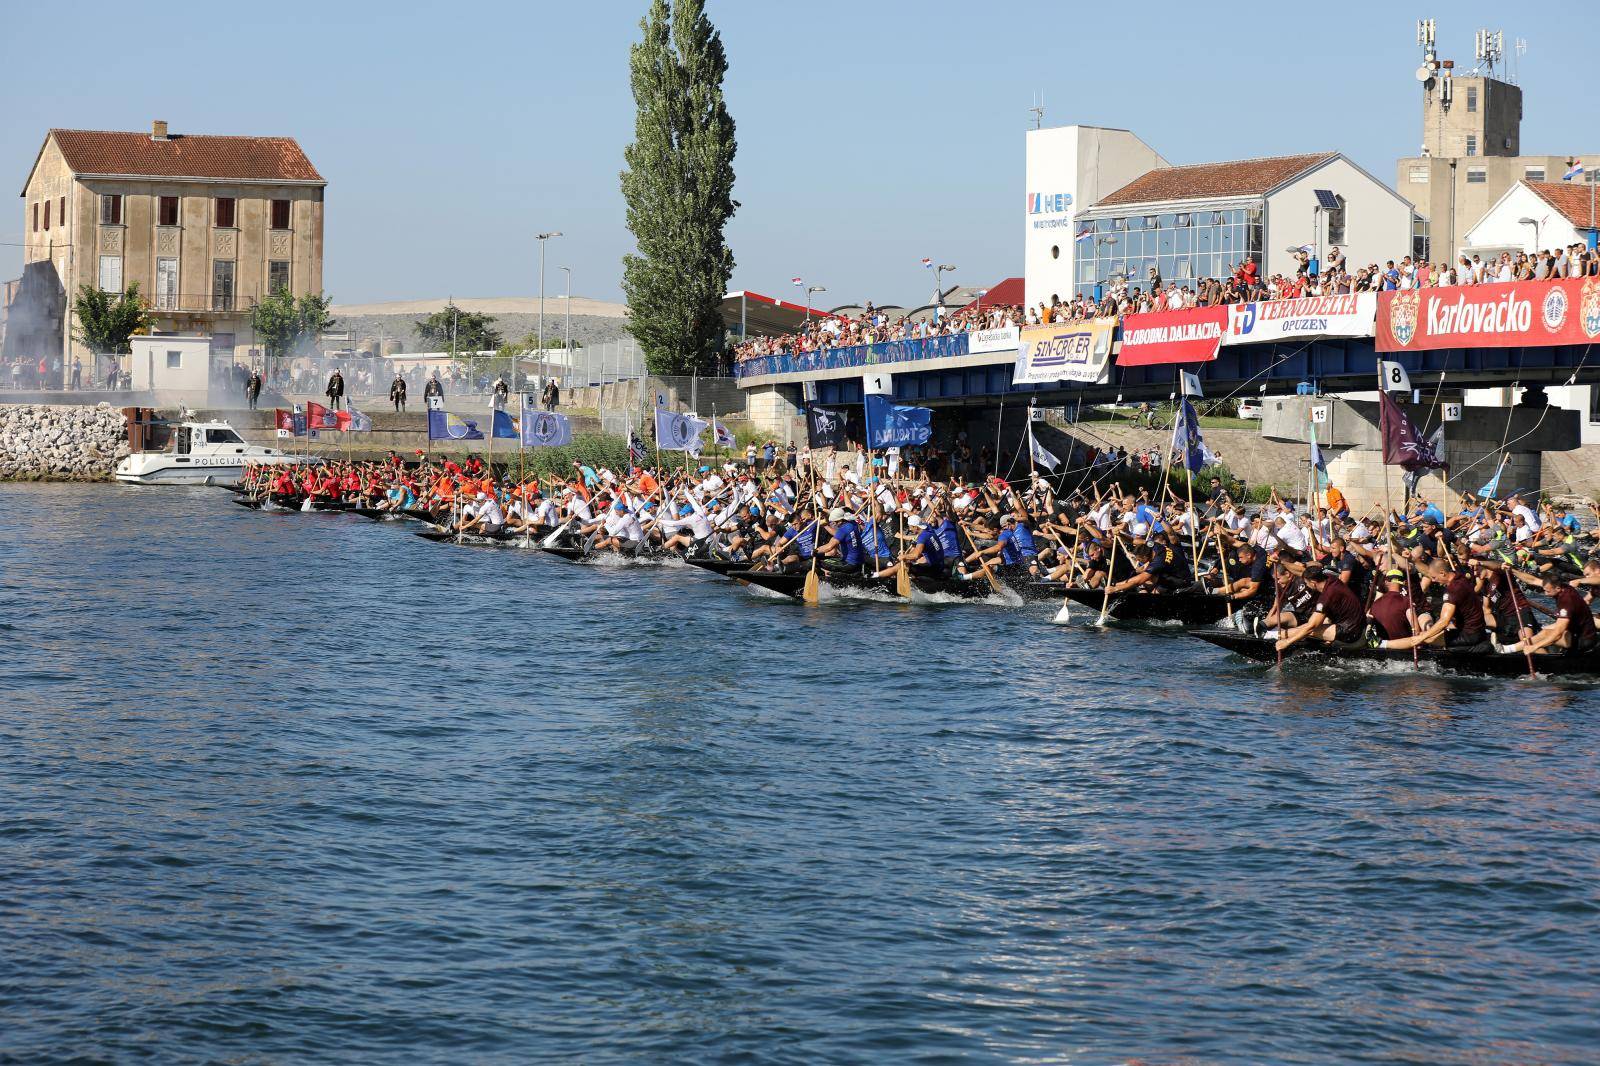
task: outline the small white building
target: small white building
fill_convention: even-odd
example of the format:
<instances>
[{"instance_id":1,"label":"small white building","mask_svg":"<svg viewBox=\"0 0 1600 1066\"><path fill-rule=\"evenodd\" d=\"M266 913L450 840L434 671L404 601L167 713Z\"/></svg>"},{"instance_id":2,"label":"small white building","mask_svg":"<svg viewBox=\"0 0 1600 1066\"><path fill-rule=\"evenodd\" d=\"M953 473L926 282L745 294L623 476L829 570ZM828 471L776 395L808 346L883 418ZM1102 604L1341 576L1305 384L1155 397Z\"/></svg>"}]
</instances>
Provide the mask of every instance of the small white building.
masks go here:
<instances>
[{"instance_id":1,"label":"small white building","mask_svg":"<svg viewBox=\"0 0 1600 1066\"><path fill-rule=\"evenodd\" d=\"M195 406L205 406L212 382L212 338L207 335L156 334L131 338L132 355L128 356L132 390L180 394L174 397ZM232 350L221 356L231 363Z\"/></svg>"},{"instance_id":2,"label":"small white building","mask_svg":"<svg viewBox=\"0 0 1600 1066\"><path fill-rule=\"evenodd\" d=\"M1488 256L1507 251L1528 253L1565 248L1575 244L1587 244L1600 216L1595 185L1524 180L1516 183L1465 233L1463 254Z\"/></svg>"}]
</instances>

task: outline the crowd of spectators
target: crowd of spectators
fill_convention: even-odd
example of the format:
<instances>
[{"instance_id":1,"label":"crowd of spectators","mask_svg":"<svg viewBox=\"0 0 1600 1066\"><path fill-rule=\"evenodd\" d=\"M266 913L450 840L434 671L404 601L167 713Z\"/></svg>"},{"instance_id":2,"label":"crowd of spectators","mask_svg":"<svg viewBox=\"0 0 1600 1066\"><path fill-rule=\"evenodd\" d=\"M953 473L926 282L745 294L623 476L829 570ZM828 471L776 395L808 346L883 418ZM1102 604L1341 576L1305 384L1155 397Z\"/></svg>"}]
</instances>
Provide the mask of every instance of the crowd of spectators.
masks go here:
<instances>
[{"instance_id":1,"label":"crowd of spectators","mask_svg":"<svg viewBox=\"0 0 1600 1066\"><path fill-rule=\"evenodd\" d=\"M929 321L913 321L904 316L892 319L869 304L860 316L815 319L798 335L756 338L735 347L738 362L767 355L805 353L835 348L1004 327L1076 322L1094 318L1230 304L1500 282L1600 276L1600 255L1581 243L1535 253L1505 252L1497 256L1462 255L1456 263L1434 263L1410 257L1351 268L1342 250L1335 246L1320 263L1306 249L1297 253L1294 271L1263 277L1255 260L1240 261L1228 277L1184 281L1164 279L1153 266L1144 279L1130 279L1103 286L1098 299L1081 294L1024 308L1000 306L967 309Z\"/></svg>"},{"instance_id":2,"label":"crowd of spectators","mask_svg":"<svg viewBox=\"0 0 1600 1066\"><path fill-rule=\"evenodd\" d=\"M1498 256L1462 255L1455 264L1405 258L1351 268L1340 248L1331 248L1326 260L1320 263L1304 250L1297 253L1294 272L1262 277L1255 260L1242 261L1226 279L1208 278L1193 282L1166 280L1152 267L1142 284L1127 280L1104 288L1099 301L1080 295L1066 301L1056 299L1028 310L1026 323L1030 325L1218 305L1437 287L1600 275L1600 256L1581 244L1531 254L1504 252Z\"/></svg>"},{"instance_id":3,"label":"crowd of spectators","mask_svg":"<svg viewBox=\"0 0 1600 1066\"><path fill-rule=\"evenodd\" d=\"M1023 325L1022 309L1014 306L974 304L962 310L940 314L936 318L915 320L906 315L893 316L869 302L857 316L834 315L814 317L800 333L790 335L754 338L734 348L739 363L752 358L777 354L796 354L853 346L957 334Z\"/></svg>"}]
</instances>

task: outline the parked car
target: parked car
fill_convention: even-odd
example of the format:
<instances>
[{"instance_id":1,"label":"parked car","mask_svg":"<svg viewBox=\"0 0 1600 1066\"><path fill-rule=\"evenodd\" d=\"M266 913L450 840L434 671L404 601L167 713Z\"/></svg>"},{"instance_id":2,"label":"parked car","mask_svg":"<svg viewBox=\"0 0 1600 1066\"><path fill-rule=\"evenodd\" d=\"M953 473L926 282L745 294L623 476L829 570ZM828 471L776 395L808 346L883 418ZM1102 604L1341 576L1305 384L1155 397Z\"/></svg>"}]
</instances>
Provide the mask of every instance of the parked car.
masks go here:
<instances>
[{"instance_id":1,"label":"parked car","mask_svg":"<svg viewBox=\"0 0 1600 1066\"><path fill-rule=\"evenodd\" d=\"M1238 417L1245 419L1261 419L1263 415L1263 405L1261 400L1257 398L1248 398L1240 401L1238 407Z\"/></svg>"}]
</instances>

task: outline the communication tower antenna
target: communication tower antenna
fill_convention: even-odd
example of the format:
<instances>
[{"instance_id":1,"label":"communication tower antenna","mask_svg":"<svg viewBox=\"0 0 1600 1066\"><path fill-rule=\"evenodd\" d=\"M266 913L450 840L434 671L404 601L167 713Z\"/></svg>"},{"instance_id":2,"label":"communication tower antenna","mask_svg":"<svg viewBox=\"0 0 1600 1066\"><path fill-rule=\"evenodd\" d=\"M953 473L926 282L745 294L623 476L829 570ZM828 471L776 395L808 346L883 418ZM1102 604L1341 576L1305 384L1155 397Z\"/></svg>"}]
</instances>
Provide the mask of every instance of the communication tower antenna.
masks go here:
<instances>
[{"instance_id":1,"label":"communication tower antenna","mask_svg":"<svg viewBox=\"0 0 1600 1066\"><path fill-rule=\"evenodd\" d=\"M1528 49L1527 40L1517 37L1514 42L1514 50L1511 62L1511 82L1517 85L1520 74L1521 57L1526 55Z\"/></svg>"},{"instance_id":2,"label":"communication tower antenna","mask_svg":"<svg viewBox=\"0 0 1600 1066\"><path fill-rule=\"evenodd\" d=\"M1503 31L1492 31L1480 28L1475 35L1475 57L1486 70L1489 75L1493 75L1495 64L1503 59L1504 55Z\"/></svg>"},{"instance_id":3,"label":"communication tower antenna","mask_svg":"<svg viewBox=\"0 0 1600 1066\"><path fill-rule=\"evenodd\" d=\"M1423 50L1425 58L1432 59L1434 54L1436 24L1434 19L1419 19L1417 23L1417 43Z\"/></svg>"},{"instance_id":4,"label":"communication tower antenna","mask_svg":"<svg viewBox=\"0 0 1600 1066\"><path fill-rule=\"evenodd\" d=\"M1028 111L1034 116L1034 129L1037 130L1041 128L1043 119L1045 112L1045 95L1043 89L1035 93L1033 105Z\"/></svg>"}]
</instances>

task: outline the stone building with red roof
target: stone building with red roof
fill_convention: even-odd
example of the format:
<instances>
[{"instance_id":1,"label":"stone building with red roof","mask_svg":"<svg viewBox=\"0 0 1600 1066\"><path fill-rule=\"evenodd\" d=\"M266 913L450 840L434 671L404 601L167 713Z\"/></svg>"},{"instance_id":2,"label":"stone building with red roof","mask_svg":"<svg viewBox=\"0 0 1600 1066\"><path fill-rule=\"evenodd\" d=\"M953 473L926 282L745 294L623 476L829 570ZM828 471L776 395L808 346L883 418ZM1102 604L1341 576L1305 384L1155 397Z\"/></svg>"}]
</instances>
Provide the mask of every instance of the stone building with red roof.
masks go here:
<instances>
[{"instance_id":1,"label":"stone building with red roof","mask_svg":"<svg viewBox=\"0 0 1600 1066\"><path fill-rule=\"evenodd\" d=\"M82 381L102 381L110 364L90 367L88 351L71 336L78 330L70 305L83 284L118 293L134 282L151 307L155 332L202 333L212 338L213 359L250 359L249 311L256 302L281 287L296 295L322 292L325 181L296 141L290 137L224 136L171 132L166 122L156 120L148 132L50 129L23 186L24 275L9 316L6 355L47 358L55 382L69 379L72 361L82 362Z\"/></svg>"}]
</instances>

